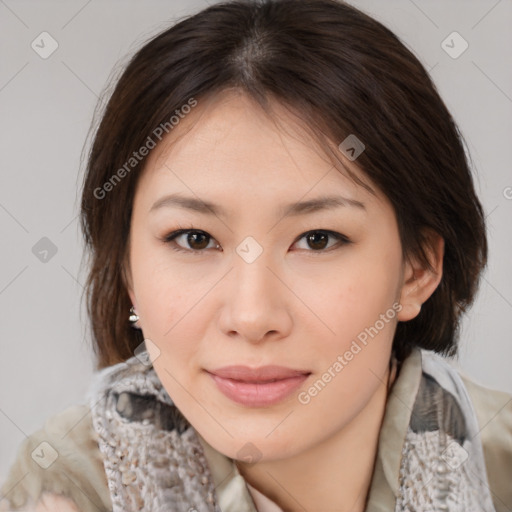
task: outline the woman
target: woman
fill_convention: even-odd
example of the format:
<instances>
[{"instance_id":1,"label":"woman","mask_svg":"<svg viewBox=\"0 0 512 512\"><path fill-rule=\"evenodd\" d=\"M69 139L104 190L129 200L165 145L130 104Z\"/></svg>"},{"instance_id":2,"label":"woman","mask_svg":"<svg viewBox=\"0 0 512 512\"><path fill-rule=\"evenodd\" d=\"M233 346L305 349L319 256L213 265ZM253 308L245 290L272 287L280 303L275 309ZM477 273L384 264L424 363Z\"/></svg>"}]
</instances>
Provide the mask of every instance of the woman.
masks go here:
<instances>
[{"instance_id":1,"label":"woman","mask_svg":"<svg viewBox=\"0 0 512 512\"><path fill-rule=\"evenodd\" d=\"M441 357L456 355L460 317L472 303L488 256L484 219L458 129L422 65L386 27L351 6L332 0L266 0L219 3L183 20L148 42L131 60L108 101L91 148L82 195L82 229L92 257L87 296L99 369L85 403L61 412L25 441L2 489L8 510L29 506L36 510L191 511L504 511L512 508L512 395L482 388L457 372Z\"/></svg>"}]
</instances>

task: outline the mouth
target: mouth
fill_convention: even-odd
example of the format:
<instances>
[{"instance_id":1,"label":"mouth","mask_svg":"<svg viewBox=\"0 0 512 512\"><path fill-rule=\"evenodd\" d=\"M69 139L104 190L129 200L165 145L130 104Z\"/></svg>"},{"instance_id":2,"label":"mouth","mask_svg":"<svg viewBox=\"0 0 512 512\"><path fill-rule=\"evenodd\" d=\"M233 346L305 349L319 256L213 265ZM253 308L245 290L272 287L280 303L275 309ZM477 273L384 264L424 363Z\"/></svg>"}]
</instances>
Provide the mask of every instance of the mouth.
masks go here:
<instances>
[{"instance_id":1,"label":"mouth","mask_svg":"<svg viewBox=\"0 0 512 512\"><path fill-rule=\"evenodd\" d=\"M311 372L303 370L297 370L276 366L269 366L253 369L243 366L231 366L207 372L215 383L218 389L228 398L236 403L250 407L267 407L285 400L308 378Z\"/></svg>"}]
</instances>

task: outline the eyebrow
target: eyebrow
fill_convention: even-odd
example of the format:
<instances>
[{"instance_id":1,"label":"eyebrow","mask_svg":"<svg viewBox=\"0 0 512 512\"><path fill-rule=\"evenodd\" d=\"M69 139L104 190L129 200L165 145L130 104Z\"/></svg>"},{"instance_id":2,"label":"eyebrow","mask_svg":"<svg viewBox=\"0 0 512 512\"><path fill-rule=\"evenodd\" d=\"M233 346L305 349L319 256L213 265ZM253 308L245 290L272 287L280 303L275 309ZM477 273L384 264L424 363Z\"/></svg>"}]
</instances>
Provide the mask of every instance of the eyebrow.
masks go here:
<instances>
[{"instance_id":1,"label":"eyebrow","mask_svg":"<svg viewBox=\"0 0 512 512\"><path fill-rule=\"evenodd\" d=\"M292 203L284 206L281 211L283 217L304 215L304 214L341 207L354 207L366 211L365 205L359 201L341 196L322 196L317 198L305 201ZM165 207L170 208L175 207L194 211L203 214L227 217L227 213L222 206L192 197L188 197L177 194L171 194L163 197L157 200L148 211L151 212Z\"/></svg>"}]
</instances>

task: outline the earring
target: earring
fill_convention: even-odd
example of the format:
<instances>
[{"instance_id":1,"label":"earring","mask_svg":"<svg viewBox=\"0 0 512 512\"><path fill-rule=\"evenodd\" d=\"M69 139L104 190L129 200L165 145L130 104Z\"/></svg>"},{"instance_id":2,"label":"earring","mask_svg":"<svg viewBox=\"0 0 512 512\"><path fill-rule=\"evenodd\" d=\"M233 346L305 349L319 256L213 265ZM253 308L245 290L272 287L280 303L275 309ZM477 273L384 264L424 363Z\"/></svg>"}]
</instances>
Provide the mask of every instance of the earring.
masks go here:
<instances>
[{"instance_id":1,"label":"earring","mask_svg":"<svg viewBox=\"0 0 512 512\"><path fill-rule=\"evenodd\" d=\"M138 329L140 329L140 327L135 323L139 321L139 317L135 310L133 306L130 308L130 312L129 321L132 322L132 327Z\"/></svg>"}]
</instances>

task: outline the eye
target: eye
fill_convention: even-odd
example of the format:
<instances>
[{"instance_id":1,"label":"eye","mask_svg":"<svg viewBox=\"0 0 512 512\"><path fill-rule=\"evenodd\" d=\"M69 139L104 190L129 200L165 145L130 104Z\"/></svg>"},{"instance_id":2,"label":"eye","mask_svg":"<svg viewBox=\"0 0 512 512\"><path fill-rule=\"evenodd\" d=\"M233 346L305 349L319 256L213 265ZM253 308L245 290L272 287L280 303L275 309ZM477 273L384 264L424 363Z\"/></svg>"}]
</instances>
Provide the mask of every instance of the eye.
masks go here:
<instances>
[{"instance_id":1,"label":"eye","mask_svg":"<svg viewBox=\"0 0 512 512\"><path fill-rule=\"evenodd\" d=\"M174 250L187 253L198 254L209 248L210 242L216 240L207 233L201 230L189 229L179 229L169 234L163 238L163 241L172 245ZM313 230L302 234L295 240L294 245L303 239L312 250L308 250L308 252L327 252L332 249L333 245L328 244L329 238L334 239L338 242L338 247L351 243L350 239L343 234L328 230ZM217 242L212 248L219 247ZM177 242L181 239L181 244Z\"/></svg>"},{"instance_id":2,"label":"eye","mask_svg":"<svg viewBox=\"0 0 512 512\"><path fill-rule=\"evenodd\" d=\"M295 243L303 239L305 240L309 247L314 250L308 252L328 252L326 249L330 237L338 241L338 246L345 245L351 243L348 237L342 234L328 230L312 230L300 236ZM330 245L329 250L334 246Z\"/></svg>"},{"instance_id":3,"label":"eye","mask_svg":"<svg viewBox=\"0 0 512 512\"><path fill-rule=\"evenodd\" d=\"M214 240L209 234L201 230L185 229L181 229L171 233L164 238L163 241L172 245L174 250L182 252L195 253L203 252L208 246L210 241ZM176 241L181 239L185 242L182 243L188 244L190 248L183 247Z\"/></svg>"}]
</instances>

